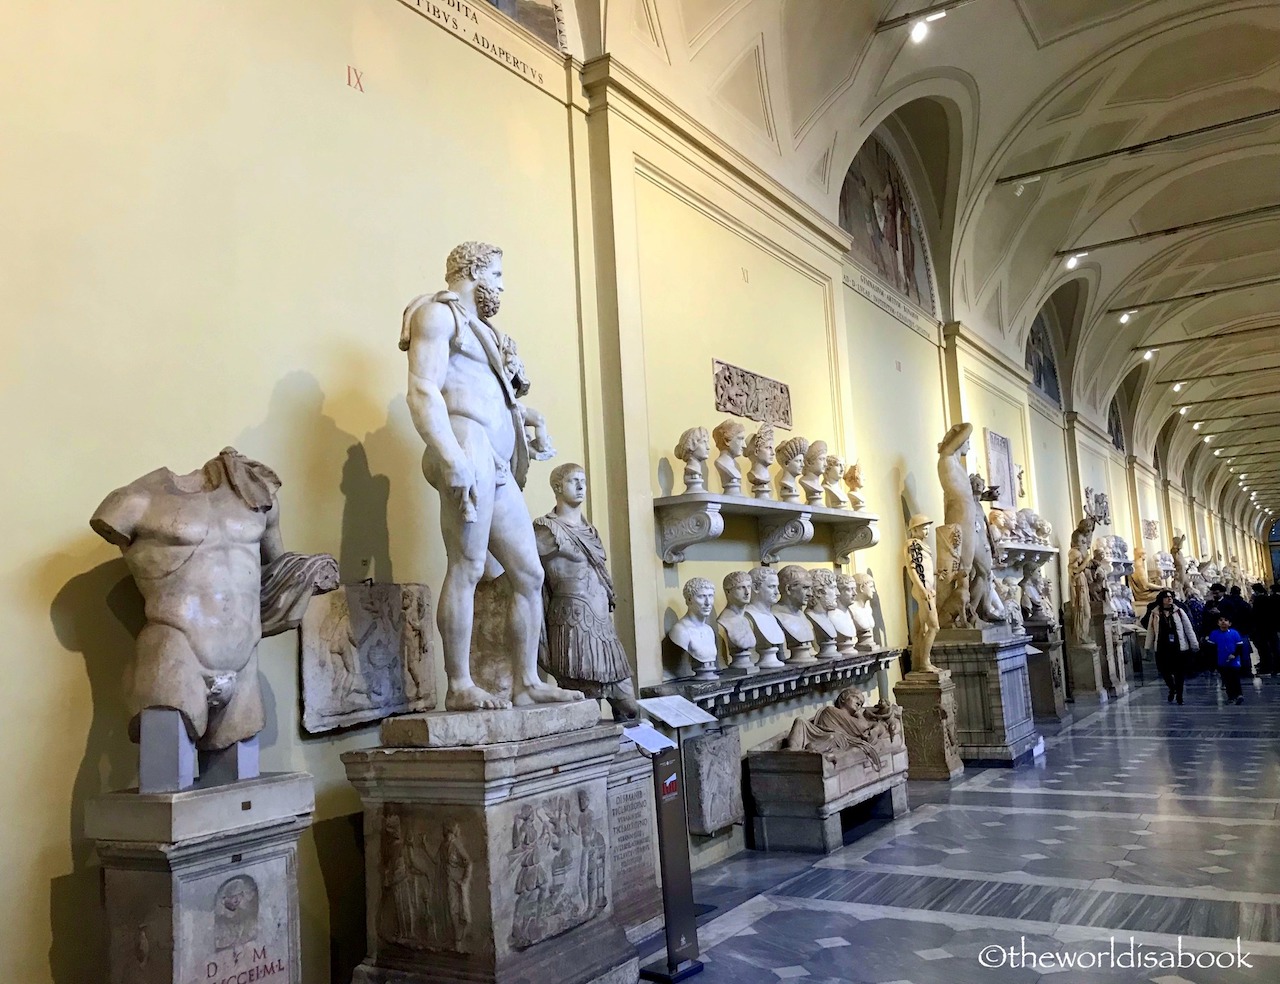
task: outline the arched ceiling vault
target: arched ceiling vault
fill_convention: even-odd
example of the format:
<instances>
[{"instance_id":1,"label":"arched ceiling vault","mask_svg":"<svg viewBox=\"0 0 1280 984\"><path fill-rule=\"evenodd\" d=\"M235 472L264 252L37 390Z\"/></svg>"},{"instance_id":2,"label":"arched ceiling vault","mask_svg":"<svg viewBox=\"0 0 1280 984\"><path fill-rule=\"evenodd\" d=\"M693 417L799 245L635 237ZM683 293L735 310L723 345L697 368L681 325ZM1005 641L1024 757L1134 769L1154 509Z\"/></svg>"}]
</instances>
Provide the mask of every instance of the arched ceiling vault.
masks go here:
<instances>
[{"instance_id":1,"label":"arched ceiling vault","mask_svg":"<svg viewBox=\"0 0 1280 984\"><path fill-rule=\"evenodd\" d=\"M1077 293L1070 318L1058 317L1065 404L1104 426L1107 406L1124 383L1135 454L1149 461L1159 435L1169 449L1168 474L1208 474L1171 379L1195 376L1189 394L1224 412L1280 411L1280 370L1275 373L1274 395L1246 397L1253 376L1222 373L1280 365L1280 330L1183 346L1168 343L1280 324L1280 5L1273 0L971 0L932 24L921 44L909 40L909 25L876 31L879 24L918 11L934 0L574 0L586 56L608 51L806 202L836 220L842 176L867 137L876 129L909 158L905 168L926 211L943 315L957 320L1019 362L1034 315L1066 284ZM1068 256L1088 250L1069 271ZM1182 134L1135 152L1126 149ZM1157 349L1138 373L1147 346Z\"/></svg>"}]
</instances>

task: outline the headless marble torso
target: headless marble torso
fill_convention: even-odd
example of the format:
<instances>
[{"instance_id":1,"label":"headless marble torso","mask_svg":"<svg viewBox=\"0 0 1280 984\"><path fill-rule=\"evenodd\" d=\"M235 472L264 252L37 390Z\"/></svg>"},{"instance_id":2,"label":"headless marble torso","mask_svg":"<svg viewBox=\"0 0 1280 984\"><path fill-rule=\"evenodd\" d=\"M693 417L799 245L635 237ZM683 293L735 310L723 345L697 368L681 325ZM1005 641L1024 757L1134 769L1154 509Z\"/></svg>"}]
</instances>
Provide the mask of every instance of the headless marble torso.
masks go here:
<instances>
[{"instance_id":1,"label":"headless marble torso","mask_svg":"<svg viewBox=\"0 0 1280 984\"><path fill-rule=\"evenodd\" d=\"M137 736L136 714L149 707L170 707L180 711L201 748L219 749L255 736L265 724L255 658L261 631L262 565L283 553L276 525L277 508L273 496L269 510L253 510L226 481L209 489L203 470L180 476L163 467L108 495L90 522L95 531L119 547L144 599L146 623L138 637L131 711L135 718L129 729Z\"/></svg>"}]
</instances>

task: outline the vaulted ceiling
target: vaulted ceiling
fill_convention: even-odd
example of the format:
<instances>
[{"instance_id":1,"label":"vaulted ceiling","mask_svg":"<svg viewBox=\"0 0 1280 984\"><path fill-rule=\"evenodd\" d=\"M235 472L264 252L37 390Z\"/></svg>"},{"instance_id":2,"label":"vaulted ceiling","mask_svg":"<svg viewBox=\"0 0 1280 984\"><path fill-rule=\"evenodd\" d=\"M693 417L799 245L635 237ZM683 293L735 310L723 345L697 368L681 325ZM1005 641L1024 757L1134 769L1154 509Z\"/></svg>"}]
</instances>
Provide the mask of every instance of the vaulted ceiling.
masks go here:
<instances>
[{"instance_id":1,"label":"vaulted ceiling","mask_svg":"<svg viewBox=\"0 0 1280 984\"><path fill-rule=\"evenodd\" d=\"M1170 477L1206 488L1239 483L1226 458L1254 464L1247 481L1280 487L1280 464L1212 450L1266 422L1280 449L1280 235L1280 5L1273 0L972 0L958 4L927 0L576 0L584 55L611 52L800 197L835 220L843 173L873 131L894 146L911 178L930 239L943 319L958 320L1020 362L1031 322L1046 305L1052 314L1067 405L1103 426L1112 396L1123 392L1134 453L1150 462L1156 447ZM919 14L945 6L919 43L909 37ZM1240 337L1173 344L1232 332ZM1260 496L1280 511L1280 492Z\"/></svg>"}]
</instances>

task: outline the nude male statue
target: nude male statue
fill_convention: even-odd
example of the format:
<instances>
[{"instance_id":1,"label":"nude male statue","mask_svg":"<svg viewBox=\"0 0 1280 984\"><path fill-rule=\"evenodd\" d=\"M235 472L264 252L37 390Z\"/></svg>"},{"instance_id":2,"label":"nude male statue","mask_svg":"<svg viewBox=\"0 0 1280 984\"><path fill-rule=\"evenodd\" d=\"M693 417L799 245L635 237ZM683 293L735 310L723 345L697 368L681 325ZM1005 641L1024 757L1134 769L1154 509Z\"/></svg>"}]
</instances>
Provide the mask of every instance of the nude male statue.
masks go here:
<instances>
[{"instance_id":1,"label":"nude male statue","mask_svg":"<svg viewBox=\"0 0 1280 984\"><path fill-rule=\"evenodd\" d=\"M938 604L936 594L934 561L926 539L932 522L927 516L915 513L908 522L908 538L904 548L904 567L907 574L911 594L917 605L917 611L911 635L913 671L936 673L938 669L931 659L932 648L939 630Z\"/></svg>"},{"instance_id":2,"label":"nude male statue","mask_svg":"<svg viewBox=\"0 0 1280 984\"><path fill-rule=\"evenodd\" d=\"M415 299L405 311L399 347L408 352L408 403L413 421L425 443L423 474L441 496L440 524L448 562L437 611L448 682L445 705L448 710L490 709L583 699L581 692L557 688L541 680L536 666L542 613L543 574L530 515L522 494L530 457L549 457L552 452L542 416L519 402L530 387L513 341L490 324L499 309L503 287L502 250L487 244L467 241L454 249L446 261L447 290ZM496 576L501 568L509 578L515 599L507 623L512 646L513 692L511 702L477 687L471 677L470 655L475 589L483 575Z\"/></svg>"},{"instance_id":3,"label":"nude male statue","mask_svg":"<svg viewBox=\"0 0 1280 984\"><path fill-rule=\"evenodd\" d=\"M138 636L131 699L130 737L141 742L144 712L161 709L179 712L188 738L201 752L219 752L253 740L265 725L256 651L261 638L297 626L311 596L338 587L337 564L329 555L304 556L285 552L279 528L278 476L266 466L227 448L201 468L182 476L162 467L109 494L90 519L91 529L121 550L145 602L146 623ZM189 787L190 778L170 777L166 790ZM143 786L147 786L147 745L143 742Z\"/></svg>"}]
</instances>

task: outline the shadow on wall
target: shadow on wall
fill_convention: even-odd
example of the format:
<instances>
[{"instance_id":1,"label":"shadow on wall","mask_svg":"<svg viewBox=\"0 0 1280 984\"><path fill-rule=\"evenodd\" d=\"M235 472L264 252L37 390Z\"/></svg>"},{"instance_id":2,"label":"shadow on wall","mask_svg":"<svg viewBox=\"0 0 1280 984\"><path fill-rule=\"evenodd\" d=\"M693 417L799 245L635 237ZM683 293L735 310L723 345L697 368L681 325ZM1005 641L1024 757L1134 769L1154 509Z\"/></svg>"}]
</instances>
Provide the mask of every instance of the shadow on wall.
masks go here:
<instances>
[{"instance_id":1,"label":"shadow on wall","mask_svg":"<svg viewBox=\"0 0 1280 984\"><path fill-rule=\"evenodd\" d=\"M51 947L49 957L51 976L55 984L77 984L101 978L107 947L106 924L102 909L98 868L94 861L92 845L84 836L85 803L106 790L126 788L137 782L137 751L128 739L128 686L133 662L134 640L144 623L142 599L122 558L109 561L70 579L53 599L49 616L59 642L67 651L82 655L90 686L93 710L85 742L85 753L72 787L69 827L72 872L52 879L50 889ZM99 543L87 531L83 543L77 544L75 555L90 553Z\"/></svg>"},{"instance_id":2,"label":"shadow on wall","mask_svg":"<svg viewBox=\"0 0 1280 984\"><path fill-rule=\"evenodd\" d=\"M49 610L53 629L63 649L82 656L91 691L92 711L83 757L72 788L68 822L72 871L50 881L50 971L54 984L77 984L102 978L108 943L101 901L100 874L84 830L85 803L103 793L136 785L137 751L128 738L129 701L136 637L145 623L142 598L122 557L70 578L58 591ZM242 432L232 446L272 467L283 479L282 527L287 548L306 552L333 551L332 534L342 537L338 552L342 581L393 580L388 518L392 479L372 471L369 459L393 463L405 488L411 488L418 454L407 441L414 431L401 395L388 405L385 424L360 441L323 412L325 396L316 378L304 372L293 372L276 383L264 423ZM323 885L299 885L303 897L328 899L330 980L347 980L365 953L362 815L356 813L317 822L311 831ZM86 530L84 538L48 562L54 584L65 577L67 557L94 557L104 545ZM280 709L266 676L262 677L266 727L260 736L265 749L278 744ZM401 497L406 513L422 506L417 494ZM423 518L405 516L409 530L417 529Z\"/></svg>"}]
</instances>

